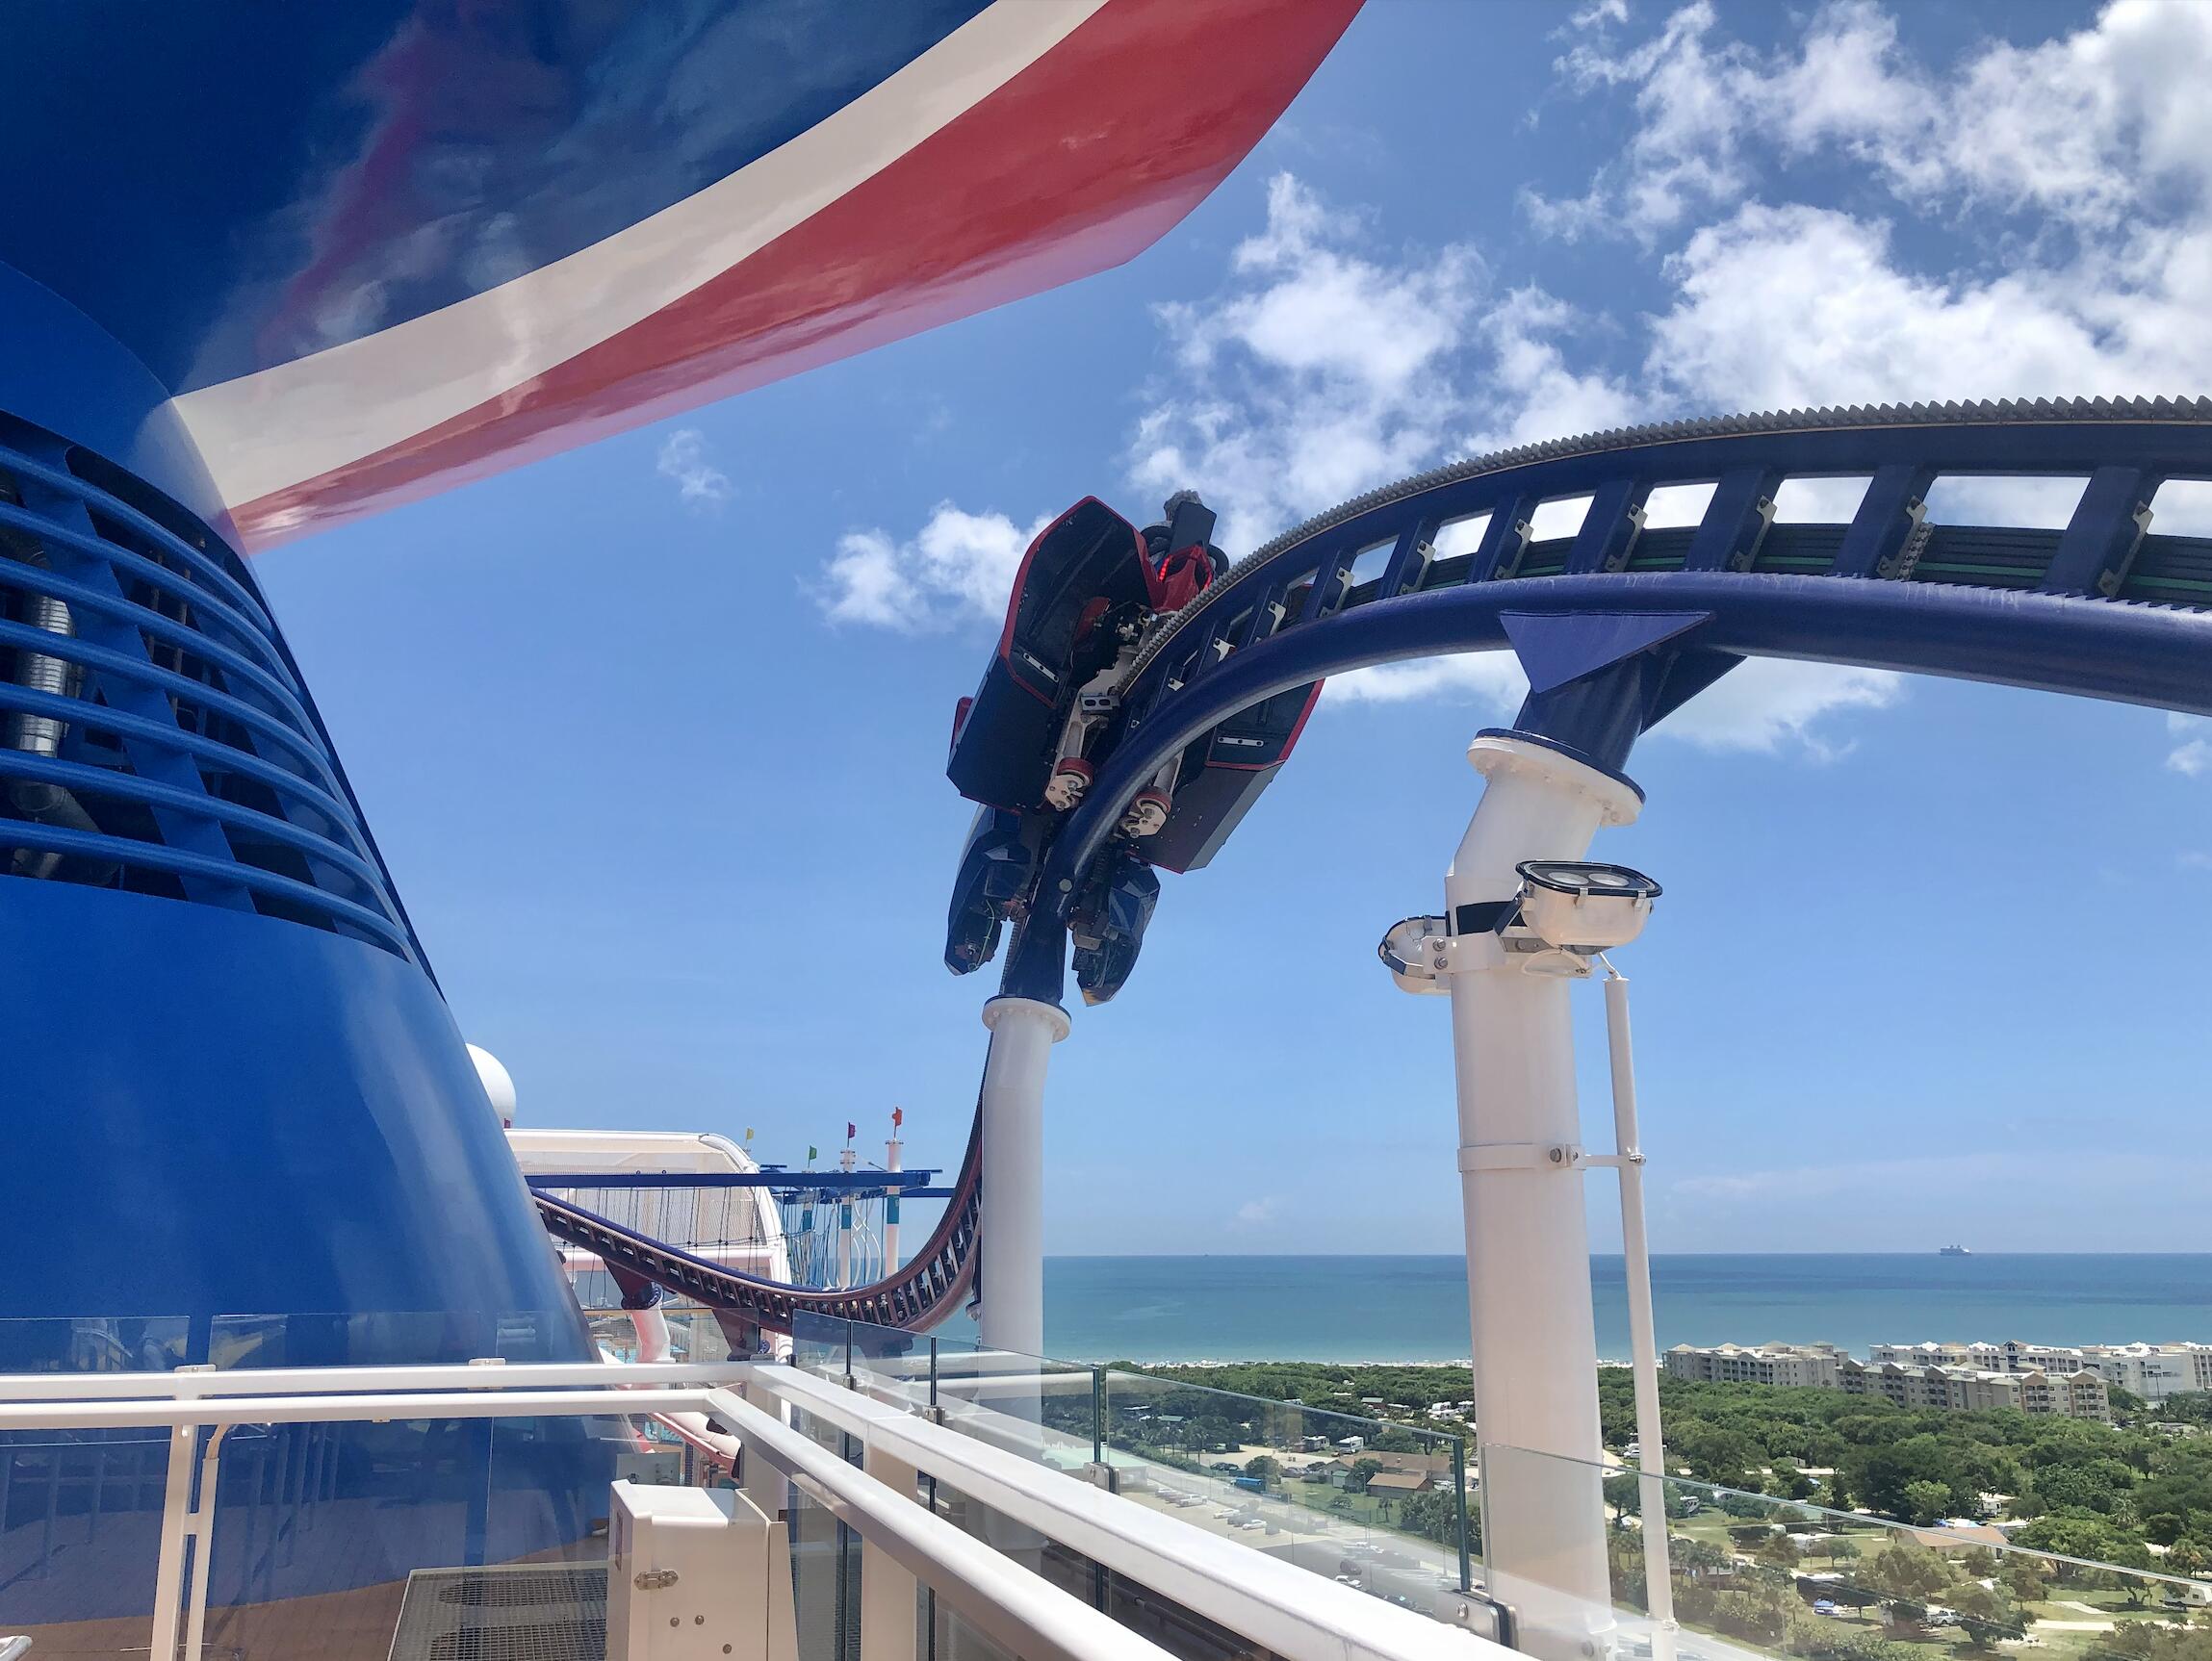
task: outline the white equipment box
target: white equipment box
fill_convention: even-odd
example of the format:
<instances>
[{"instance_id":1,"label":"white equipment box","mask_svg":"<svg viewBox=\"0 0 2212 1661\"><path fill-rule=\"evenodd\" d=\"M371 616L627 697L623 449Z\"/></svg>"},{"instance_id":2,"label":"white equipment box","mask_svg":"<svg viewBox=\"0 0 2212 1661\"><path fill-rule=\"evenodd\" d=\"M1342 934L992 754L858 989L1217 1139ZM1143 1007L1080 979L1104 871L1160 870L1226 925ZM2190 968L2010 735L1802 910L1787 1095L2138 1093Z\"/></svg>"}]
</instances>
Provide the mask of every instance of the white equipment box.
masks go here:
<instances>
[{"instance_id":1,"label":"white equipment box","mask_svg":"<svg viewBox=\"0 0 2212 1661\"><path fill-rule=\"evenodd\" d=\"M796 1646L788 1539L782 1522L771 1520L740 1492L644 1485L613 1482L609 1516L606 1661L795 1661Z\"/></svg>"}]
</instances>

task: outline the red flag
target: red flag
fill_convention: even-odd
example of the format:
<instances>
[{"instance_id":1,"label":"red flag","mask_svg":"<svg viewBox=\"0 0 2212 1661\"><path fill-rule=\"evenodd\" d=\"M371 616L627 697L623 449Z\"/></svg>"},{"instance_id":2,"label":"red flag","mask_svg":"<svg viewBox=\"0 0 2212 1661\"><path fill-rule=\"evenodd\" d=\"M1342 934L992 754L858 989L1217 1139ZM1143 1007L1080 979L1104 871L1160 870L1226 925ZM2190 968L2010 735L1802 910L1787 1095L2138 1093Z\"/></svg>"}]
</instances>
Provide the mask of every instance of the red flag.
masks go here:
<instances>
[{"instance_id":1,"label":"red flag","mask_svg":"<svg viewBox=\"0 0 2212 1661\"><path fill-rule=\"evenodd\" d=\"M903 1124L903 1108L894 1107L891 1118L895 1129Z\"/></svg>"}]
</instances>

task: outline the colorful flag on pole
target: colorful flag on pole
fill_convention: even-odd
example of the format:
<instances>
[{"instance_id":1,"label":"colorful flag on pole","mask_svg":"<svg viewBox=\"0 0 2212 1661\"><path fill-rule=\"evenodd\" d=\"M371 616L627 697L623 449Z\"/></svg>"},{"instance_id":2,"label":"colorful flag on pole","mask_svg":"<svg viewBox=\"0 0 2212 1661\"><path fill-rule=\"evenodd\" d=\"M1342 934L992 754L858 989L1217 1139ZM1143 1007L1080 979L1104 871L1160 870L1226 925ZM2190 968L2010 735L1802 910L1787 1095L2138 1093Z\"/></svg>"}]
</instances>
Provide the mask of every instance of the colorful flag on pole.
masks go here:
<instances>
[{"instance_id":1,"label":"colorful flag on pole","mask_svg":"<svg viewBox=\"0 0 2212 1661\"><path fill-rule=\"evenodd\" d=\"M857 1125L848 1121L847 1128L847 1137L849 1141L857 1136Z\"/></svg>"},{"instance_id":2,"label":"colorful flag on pole","mask_svg":"<svg viewBox=\"0 0 2212 1661\"><path fill-rule=\"evenodd\" d=\"M808 1158L810 1162L818 1157L818 1150L814 1145L810 1145L808 1151Z\"/></svg>"},{"instance_id":3,"label":"colorful flag on pole","mask_svg":"<svg viewBox=\"0 0 2212 1661\"><path fill-rule=\"evenodd\" d=\"M892 1123L895 1129L903 1124L903 1108L894 1107L891 1116Z\"/></svg>"}]
</instances>

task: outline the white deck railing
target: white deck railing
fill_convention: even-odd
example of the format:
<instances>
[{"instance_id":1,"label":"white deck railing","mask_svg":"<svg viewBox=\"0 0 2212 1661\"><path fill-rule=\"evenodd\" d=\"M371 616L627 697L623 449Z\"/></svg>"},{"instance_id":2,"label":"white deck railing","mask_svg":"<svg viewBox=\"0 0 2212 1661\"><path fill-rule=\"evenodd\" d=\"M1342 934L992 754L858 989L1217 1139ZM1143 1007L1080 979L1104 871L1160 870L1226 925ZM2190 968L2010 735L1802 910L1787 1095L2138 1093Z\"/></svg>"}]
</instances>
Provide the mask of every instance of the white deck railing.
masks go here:
<instances>
[{"instance_id":1,"label":"white deck railing","mask_svg":"<svg viewBox=\"0 0 2212 1661\"><path fill-rule=\"evenodd\" d=\"M916 1500L917 1471L1286 1661L1481 1661L1499 1646L1400 1608L919 1415L794 1368L762 1364L488 1365L0 1376L0 1432L156 1428L169 1432L169 1452L149 1653L200 1661L204 1644L218 1466L225 1434L234 1426L313 1422L709 1415L737 1433L745 1451L745 1490L774 1517L784 1482L858 1534L862 1546L862 1661L911 1661L915 1649L914 1589L921 1585L977 1631L1024 1661L1167 1661L1167 1652ZM792 1408L855 1438L866 1452L861 1469L784 1420Z\"/></svg>"}]
</instances>

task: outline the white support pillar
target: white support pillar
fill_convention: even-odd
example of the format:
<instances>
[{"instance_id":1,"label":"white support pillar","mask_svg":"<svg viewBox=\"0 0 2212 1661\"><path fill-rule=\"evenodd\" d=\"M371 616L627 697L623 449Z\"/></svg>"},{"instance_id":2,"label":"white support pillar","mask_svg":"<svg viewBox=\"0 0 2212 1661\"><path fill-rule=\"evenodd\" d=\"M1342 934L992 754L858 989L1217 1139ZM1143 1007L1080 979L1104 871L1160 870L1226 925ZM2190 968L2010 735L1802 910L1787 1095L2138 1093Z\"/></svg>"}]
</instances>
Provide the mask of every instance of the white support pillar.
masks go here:
<instances>
[{"instance_id":1,"label":"white support pillar","mask_svg":"<svg viewBox=\"0 0 2212 1661\"><path fill-rule=\"evenodd\" d=\"M1042 1224L1042 1096L1051 1046L1068 1035L1068 1015L1054 1004L1003 995L986 1004L982 1018L992 1033L980 1097L982 1206L979 1250L982 1276L981 1337L986 1345L1032 1356L1043 1354Z\"/></svg>"},{"instance_id":2,"label":"white support pillar","mask_svg":"<svg viewBox=\"0 0 2212 1661\"><path fill-rule=\"evenodd\" d=\"M1498 954L1482 966L1469 962L1450 976L1479 1437L1484 1451L1485 1552L1492 1593L1518 1608L1530 1651L1561 1661L1583 1661L1610 1621L1601 1468L1602 1446L1569 980L1527 971L1518 954ZM1581 859L1600 827L1632 823L1641 805L1632 785L1549 747L1518 738L1484 736L1473 742L1468 756L1488 783L1446 880L1447 910L1512 900L1521 885L1515 865L1531 858Z\"/></svg>"},{"instance_id":3,"label":"white support pillar","mask_svg":"<svg viewBox=\"0 0 2212 1661\"><path fill-rule=\"evenodd\" d=\"M901 1265L901 1194L896 1185L891 1185L886 1198L886 1210L883 1236L884 1262L883 1274L886 1279L896 1273ZM903 1169L903 1141L895 1133L886 1143L886 1171L895 1174Z\"/></svg>"},{"instance_id":4,"label":"white support pillar","mask_svg":"<svg viewBox=\"0 0 2212 1661\"><path fill-rule=\"evenodd\" d=\"M854 1285L853 1267L854 1202L848 1189L840 1195L837 1227L837 1262L836 1285L840 1289L847 1289ZM857 1167L857 1154L849 1145L839 1154L839 1171L849 1176Z\"/></svg>"},{"instance_id":5,"label":"white support pillar","mask_svg":"<svg viewBox=\"0 0 2212 1661\"><path fill-rule=\"evenodd\" d=\"M1620 1188L1627 1303L1631 1332L1640 1478L1639 1487L1648 1610L1654 1622L1653 1661L1675 1661L1678 1629L1673 1611L1670 1546L1665 1513L1665 1459L1659 1392L1659 1367L1644 1199L1643 1170L1629 1009L1629 981L1614 971L1604 984Z\"/></svg>"},{"instance_id":6,"label":"white support pillar","mask_svg":"<svg viewBox=\"0 0 2212 1661\"><path fill-rule=\"evenodd\" d=\"M919 1585L916 1577L862 1534L862 1541L859 1661L915 1661L919 1629ZM863 1450L863 1472L910 1499L915 1496L918 1480L915 1469L870 1445Z\"/></svg>"},{"instance_id":7,"label":"white support pillar","mask_svg":"<svg viewBox=\"0 0 2212 1661\"><path fill-rule=\"evenodd\" d=\"M170 1429L165 1487L165 1505L157 1553L156 1578L148 1654L151 1661L172 1661L177 1649L181 1618L187 1544L193 1525L191 1498L197 1452L197 1426L178 1425Z\"/></svg>"}]
</instances>

